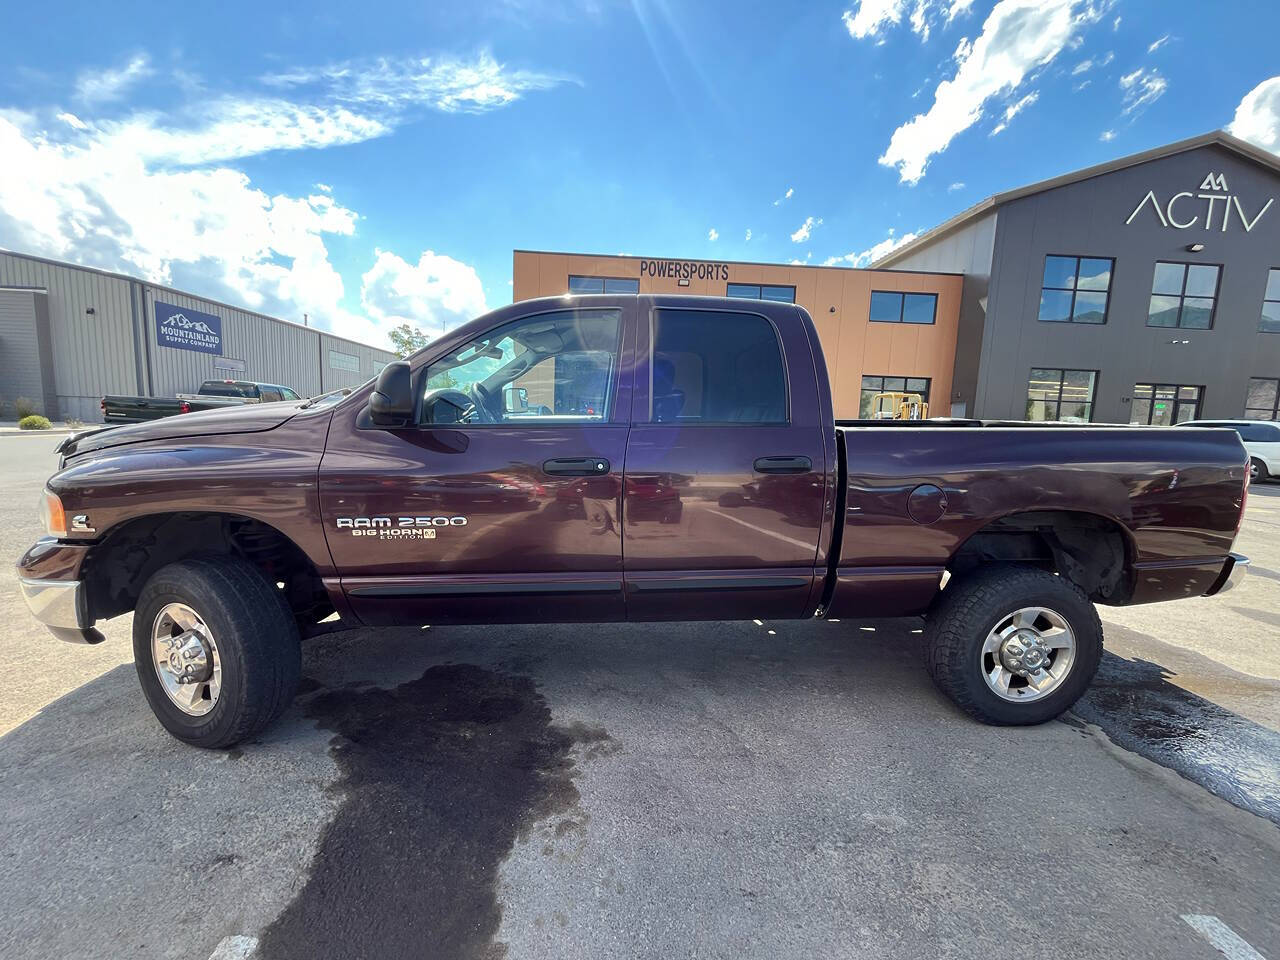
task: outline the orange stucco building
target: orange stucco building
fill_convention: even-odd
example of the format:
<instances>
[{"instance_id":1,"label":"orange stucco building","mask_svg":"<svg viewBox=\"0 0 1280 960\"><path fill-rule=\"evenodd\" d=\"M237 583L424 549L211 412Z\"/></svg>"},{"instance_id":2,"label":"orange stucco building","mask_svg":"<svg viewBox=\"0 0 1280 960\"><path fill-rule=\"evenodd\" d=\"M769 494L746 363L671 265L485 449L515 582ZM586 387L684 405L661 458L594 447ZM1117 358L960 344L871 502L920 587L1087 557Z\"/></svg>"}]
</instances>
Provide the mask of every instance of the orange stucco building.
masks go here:
<instances>
[{"instance_id":1,"label":"orange stucco building","mask_svg":"<svg viewBox=\"0 0 1280 960\"><path fill-rule=\"evenodd\" d=\"M514 252L513 299L517 301L576 292L610 292L673 293L714 296L730 295L792 301L808 309L817 327L828 363L837 419L857 419L865 398L882 389L907 389L927 393L932 415L949 415L963 275L761 263L579 254L518 250Z\"/></svg>"}]
</instances>

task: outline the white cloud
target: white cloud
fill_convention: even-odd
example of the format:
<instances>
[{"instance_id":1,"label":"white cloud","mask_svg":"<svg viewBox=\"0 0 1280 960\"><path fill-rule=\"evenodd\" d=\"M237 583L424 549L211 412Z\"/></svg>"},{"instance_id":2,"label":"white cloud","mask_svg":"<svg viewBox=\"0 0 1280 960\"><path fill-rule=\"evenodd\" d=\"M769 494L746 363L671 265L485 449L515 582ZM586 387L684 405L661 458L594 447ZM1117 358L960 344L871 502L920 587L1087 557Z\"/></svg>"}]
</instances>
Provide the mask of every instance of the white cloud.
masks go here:
<instances>
[{"instance_id":1,"label":"white cloud","mask_svg":"<svg viewBox=\"0 0 1280 960\"><path fill-rule=\"evenodd\" d=\"M901 181L914 184L922 178L931 158L946 149L954 137L976 123L983 116L983 107L990 99L1015 91L1031 74L1057 57L1083 28L1097 19L1098 10L1080 0L999 0L988 17L976 42L962 40L954 56L957 67L953 78L938 83L930 109L896 128L879 163L897 168Z\"/></svg>"},{"instance_id":2,"label":"white cloud","mask_svg":"<svg viewBox=\"0 0 1280 960\"><path fill-rule=\"evenodd\" d=\"M788 187L783 196L773 201L773 206L778 206L793 196L794 190L795 189Z\"/></svg>"},{"instance_id":3,"label":"white cloud","mask_svg":"<svg viewBox=\"0 0 1280 960\"><path fill-rule=\"evenodd\" d=\"M1227 130L1233 135L1273 152L1280 153L1280 76L1275 76L1260 83L1244 96L1237 108L1233 119Z\"/></svg>"},{"instance_id":4,"label":"white cloud","mask_svg":"<svg viewBox=\"0 0 1280 960\"><path fill-rule=\"evenodd\" d=\"M1118 15L1114 18L1112 26L1113 31L1118 31L1122 21L1122 17Z\"/></svg>"},{"instance_id":5,"label":"white cloud","mask_svg":"<svg viewBox=\"0 0 1280 960\"><path fill-rule=\"evenodd\" d=\"M832 256L823 261L823 266L846 265L857 267L862 267L872 264L887 255L894 250L916 239L919 233L909 232L900 236L895 236L895 230L889 229L887 238L862 251L857 251L841 256Z\"/></svg>"},{"instance_id":6,"label":"white cloud","mask_svg":"<svg viewBox=\"0 0 1280 960\"><path fill-rule=\"evenodd\" d=\"M333 189L331 185L324 183L318 182L314 184L315 188L325 193L332 193Z\"/></svg>"},{"instance_id":7,"label":"white cloud","mask_svg":"<svg viewBox=\"0 0 1280 960\"><path fill-rule=\"evenodd\" d=\"M880 43L884 43L884 34L892 27L900 24L905 13L912 30L923 42L928 42L932 28L941 19L944 26L950 24L956 17L969 13L974 0L883 0L855 0L855 7L844 12L841 18L853 39L873 39Z\"/></svg>"},{"instance_id":8,"label":"white cloud","mask_svg":"<svg viewBox=\"0 0 1280 960\"><path fill-rule=\"evenodd\" d=\"M1115 131L1110 129L1102 131L1099 137L1101 142L1109 142L1115 139L1116 135Z\"/></svg>"},{"instance_id":9,"label":"white cloud","mask_svg":"<svg viewBox=\"0 0 1280 960\"><path fill-rule=\"evenodd\" d=\"M383 336L390 328L406 322L419 327L429 334L438 334L485 312L488 308L479 276L472 267L453 258L428 250L423 252L415 265L392 253L377 249L375 263L362 277L361 303L370 320Z\"/></svg>"},{"instance_id":10,"label":"white cloud","mask_svg":"<svg viewBox=\"0 0 1280 960\"><path fill-rule=\"evenodd\" d=\"M715 242L719 237L719 233L714 227L709 229L708 234L708 240L711 242Z\"/></svg>"},{"instance_id":11,"label":"white cloud","mask_svg":"<svg viewBox=\"0 0 1280 960\"><path fill-rule=\"evenodd\" d=\"M1108 51L1105 56L1097 59L1089 58L1084 60L1079 63L1072 69L1071 74L1074 76L1087 72L1095 68L1105 67L1113 61L1114 57L1114 51Z\"/></svg>"},{"instance_id":12,"label":"white cloud","mask_svg":"<svg viewBox=\"0 0 1280 960\"><path fill-rule=\"evenodd\" d=\"M954 192L965 188L966 184L961 181L951 183L948 187L948 192Z\"/></svg>"},{"instance_id":13,"label":"white cloud","mask_svg":"<svg viewBox=\"0 0 1280 960\"><path fill-rule=\"evenodd\" d=\"M483 112L512 103L527 93L547 89L568 81L567 77L520 69L511 69L497 61L488 52L482 52L470 61L449 57L425 58L385 58L346 61L315 68L303 68L264 76L263 81L271 86L299 93L317 93L340 103L397 111L413 106L425 106L445 112Z\"/></svg>"},{"instance_id":14,"label":"white cloud","mask_svg":"<svg viewBox=\"0 0 1280 960\"><path fill-rule=\"evenodd\" d=\"M1122 115L1129 116L1141 111L1160 98L1167 90L1167 82L1156 69L1141 68L1121 77L1119 83L1122 93Z\"/></svg>"},{"instance_id":15,"label":"white cloud","mask_svg":"<svg viewBox=\"0 0 1280 960\"><path fill-rule=\"evenodd\" d=\"M800 243L808 240L813 229L823 223L822 218L815 218L812 216L808 216L798 229L789 236L792 242Z\"/></svg>"},{"instance_id":16,"label":"white cloud","mask_svg":"<svg viewBox=\"0 0 1280 960\"><path fill-rule=\"evenodd\" d=\"M1148 54L1153 53L1168 42L1171 37L1166 33L1148 46Z\"/></svg>"},{"instance_id":17,"label":"white cloud","mask_svg":"<svg viewBox=\"0 0 1280 960\"><path fill-rule=\"evenodd\" d=\"M136 83L154 74L154 70L150 65L149 59L144 53L133 57L121 67L104 69L95 71L87 70L80 73L76 80L76 94L79 99L87 103L109 102L121 99L127 90Z\"/></svg>"},{"instance_id":18,"label":"white cloud","mask_svg":"<svg viewBox=\"0 0 1280 960\"><path fill-rule=\"evenodd\" d=\"M988 134L993 137L1005 130L1009 123L1017 114L1037 101L1039 95L1038 91L1034 91L1006 107L1003 120Z\"/></svg>"},{"instance_id":19,"label":"white cloud","mask_svg":"<svg viewBox=\"0 0 1280 960\"><path fill-rule=\"evenodd\" d=\"M309 191L268 193L228 162L277 150L317 149L383 135L403 121L412 106L450 110L463 102L497 108L511 99L460 81L436 99L415 93L408 101L394 91L380 102L366 80L342 80L365 91L369 102L337 101L337 94L311 91L296 99L284 94L236 99L185 87L194 98L170 114L135 111L104 120L46 110L27 112L0 109L0 154L5 160L0 182L0 246L138 275L292 320L308 312L318 325L358 339L384 341L386 319L396 315L395 304L425 305L419 323L484 309L484 298L473 269L429 250L414 267L380 250L360 298L370 312L368 319L344 308L344 281L329 256L328 240L355 235L359 214L336 200L327 184L317 184ZM493 76L492 61L482 56L467 72Z\"/></svg>"},{"instance_id":20,"label":"white cloud","mask_svg":"<svg viewBox=\"0 0 1280 960\"><path fill-rule=\"evenodd\" d=\"M752 237L752 230L749 228L747 228L745 234L744 242L749 242Z\"/></svg>"}]
</instances>

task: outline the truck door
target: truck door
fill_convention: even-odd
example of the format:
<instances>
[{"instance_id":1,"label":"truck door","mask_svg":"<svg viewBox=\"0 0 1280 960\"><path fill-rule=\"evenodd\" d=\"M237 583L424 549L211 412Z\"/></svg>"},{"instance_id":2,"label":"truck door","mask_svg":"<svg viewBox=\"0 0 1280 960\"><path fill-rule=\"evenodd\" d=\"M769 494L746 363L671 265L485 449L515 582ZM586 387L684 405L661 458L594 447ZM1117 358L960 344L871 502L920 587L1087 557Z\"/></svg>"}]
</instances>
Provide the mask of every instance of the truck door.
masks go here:
<instances>
[{"instance_id":1,"label":"truck door","mask_svg":"<svg viewBox=\"0 0 1280 960\"><path fill-rule=\"evenodd\" d=\"M499 313L494 326L472 335L453 338L421 358L413 376L420 408L414 425L406 429L377 429L364 411L340 409L331 428L320 476L321 504L331 553L351 610L365 623L524 622L610 621L624 618L620 517L622 473L630 408L630 351L624 350L624 329L635 311L635 298L593 298L591 306L514 305Z\"/></svg>"},{"instance_id":2,"label":"truck door","mask_svg":"<svg viewBox=\"0 0 1280 960\"><path fill-rule=\"evenodd\" d=\"M744 304L741 309L655 308L637 324L637 363L625 477L623 533L628 619L719 619L800 617L809 603L825 500L825 421L821 417L811 349L796 308Z\"/></svg>"}]
</instances>

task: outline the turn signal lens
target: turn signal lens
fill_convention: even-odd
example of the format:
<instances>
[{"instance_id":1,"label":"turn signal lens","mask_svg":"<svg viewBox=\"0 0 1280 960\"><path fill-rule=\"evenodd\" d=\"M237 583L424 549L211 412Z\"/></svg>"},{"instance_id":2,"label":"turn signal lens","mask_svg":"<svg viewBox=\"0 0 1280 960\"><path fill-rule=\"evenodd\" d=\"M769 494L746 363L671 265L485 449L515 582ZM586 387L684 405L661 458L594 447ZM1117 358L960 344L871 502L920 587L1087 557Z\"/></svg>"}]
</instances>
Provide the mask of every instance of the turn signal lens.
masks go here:
<instances>
[{"instance_id":1,"label":"turn signal lens","mask_svg":"<svg viewBox=\"0 0 1280 960\"><path fill-rule=\"evenodd\" d=\"M41 505L41 513L46 531L50 536L65 538L67 534L66 516L61 500L55 493L46 489L43 493Z\"/></svg>"}]
</instances>

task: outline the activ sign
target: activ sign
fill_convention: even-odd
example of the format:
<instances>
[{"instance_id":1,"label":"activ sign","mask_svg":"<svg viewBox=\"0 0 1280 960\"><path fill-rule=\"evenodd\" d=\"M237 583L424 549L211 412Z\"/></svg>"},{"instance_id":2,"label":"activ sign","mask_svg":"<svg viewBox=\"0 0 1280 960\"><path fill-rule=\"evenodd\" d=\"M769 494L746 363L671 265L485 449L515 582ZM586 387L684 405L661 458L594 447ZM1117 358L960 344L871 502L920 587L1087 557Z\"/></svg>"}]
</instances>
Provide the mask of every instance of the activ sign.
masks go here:
<instances>
[{"instance_id":1,"label":"activ sign","mask_svg":"<svg viewBox=\"0 0 1280 960\"><path fill-rule=\"evenodd\" d=\"M1231 193L1225 174L1209 172L1202 181L1197 191L1179 191L1163 203L1153 190L1149 190L1124 222L1129 226L1148 205L1163 226L1183 230L1201 225L1205 231L1216 228L1224 234L1234 219L1248 234L1268 211L1274 202L1274 197L1268 198L1254 214L1250 215L1239 196Z\"/></svg>"},{"instance_id":2,"label":"activ sign","mask_svg":"<svg viewBox=\"0 0 1280 960\"><path fill-rule=\"evenodd\" d=\"M163 346L219 355L222 350L221 317L158 301L154 303L157 343Z\"/></svg>"}]
</instances>

